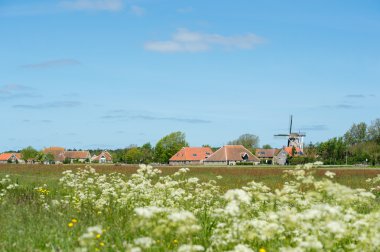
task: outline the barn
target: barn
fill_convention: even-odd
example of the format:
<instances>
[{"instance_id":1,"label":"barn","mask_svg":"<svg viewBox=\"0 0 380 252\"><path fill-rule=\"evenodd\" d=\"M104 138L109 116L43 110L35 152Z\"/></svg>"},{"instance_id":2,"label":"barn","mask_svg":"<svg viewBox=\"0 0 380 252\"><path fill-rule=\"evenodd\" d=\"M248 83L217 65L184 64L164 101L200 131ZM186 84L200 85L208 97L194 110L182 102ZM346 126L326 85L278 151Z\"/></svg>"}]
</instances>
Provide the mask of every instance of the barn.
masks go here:
<instances>
[{"instance_id":1,"label":"barn","mask_svg":"<svg viewBox=\"0 0 380 252\"><path fill-rule=\"evenodd\" d=\"M256 165L260 163L260 160L247 149L242 145L225 145L212 154L212 155L205 160L204 159L204 164L207 165L234 165L238 163L242 163L244 162L248 163L252 163Z\"/></svg>"}]
</instances>

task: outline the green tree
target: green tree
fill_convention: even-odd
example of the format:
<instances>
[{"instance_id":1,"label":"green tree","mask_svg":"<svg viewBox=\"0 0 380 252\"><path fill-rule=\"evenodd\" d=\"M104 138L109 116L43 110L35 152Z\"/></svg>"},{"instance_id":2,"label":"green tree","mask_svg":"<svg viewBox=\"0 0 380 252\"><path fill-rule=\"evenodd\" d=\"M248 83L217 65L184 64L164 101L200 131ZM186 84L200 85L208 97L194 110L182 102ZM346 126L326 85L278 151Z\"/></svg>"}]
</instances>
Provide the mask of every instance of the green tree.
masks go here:
<instances>
[{"instance_id":1,"label":"green tree","mask_svg":"<svg viewBox=\"0 0 380 252\"><path fill-rule=\"evenodd\" d=\"M51 153L47 153L45 156L44 160L50 163L53 163L55 159L53 154Z\"/></svg>"},{"instance_id":2,"label":"green tree","mask_svg":"<svg viewBox=\"0 0 380 252\"><path fill-rule=\"evenodd\" d=\"M265 144L261 147L264 149L272 149L271 145L269 144Z\"/></svg>"},{"instance_id":3,"label":"green tree","mask_svg":"<svg viewBox=\"0 0 380 252\"><path fill-rule=\"evenodd\" d=\"M321 157L325 164L344 164L345 162L345 158L347 154L347 147L346 143L343 139L342 137L336 138L337 137L328 140L328 141L321 143L317 146L317 152L320 157Z\"/></svg>"},{"instance_id":4,"label":"green tree","mask_svg":"<svg viewBox=\"0 0 380 252\"><path fill-rule=\"evenodd\" d=\"M137 147L133 147L129 149L128 149L125 154L125 159L127 163L132 164L138 164L142 163L143 155L142 151Z\"/></svg>"},{"instance_id":5,"label":"green tree","mask_svg":"<svg viewBox=\"0 0 380 252\"><path fill-rule=\"evenodd\" d=\"M152 162L153 160L153 150L152 145L148 142L141 146L140 151L141 149L142 154L142 158L141 163L148 164Z\"/></svg>"},{"instance_id":6,"label":"green tree","mask_svg":"<svg viewBox=\"0 0 380 252\"><path fill-rule=\"evenodd\" d=\"M38 151L31 146L29 146L21 150L21 153L23 160L27 161L28 159L33 158L34 158L38 155Z\"/></svg>"},{"instance_id":7,"label":"green tree","mask_svg":"<svg viewBox=\"0 0 380 252\"><path fill-rule=\"evenodd\" d=\"M163 163L168 163L169 159L177 152L183 147L189 146L185 139L185 133L179 131L177 132L173 132L159 140L156 145L155 148L154 158L156 162Z\"/></svg>"},{"instance_id":8,"label":"green tree","mask_svg":"<svg viewBox=\"0 0 380 252\"><path fill-rule=\"evenodd\" d=\"M369 140L374 141L379 144L380 144L380 118L377 119L371 123L371 124L368 128L368 136Z\"/></svg>"},{"instance_id":9,"label":"green tree","mask_svg":"<svg viewBox=\"0 0 380 252\"><path fill-rule=\"evenodd\" d=\"M353 145L358 143L365 142L368 138L367 131L367 127L366 123L362 122L361 123L355 124L353 124L349 130L344 134L344 138L345 142L349 145Z\"/></svg>"},{"instance_id":10,"label":"green tree","mask_svg":"<svg viewBox=\"0 0 380 252\"><path fill-rule=\"evenodd\" d=\"M251 134L242 134L238 139L228 142L229 145L242 145L248 149L249 150L253 152L255 148L257 148L259 145L259 137L255 135Z\"/></svg>"}]
</instances>

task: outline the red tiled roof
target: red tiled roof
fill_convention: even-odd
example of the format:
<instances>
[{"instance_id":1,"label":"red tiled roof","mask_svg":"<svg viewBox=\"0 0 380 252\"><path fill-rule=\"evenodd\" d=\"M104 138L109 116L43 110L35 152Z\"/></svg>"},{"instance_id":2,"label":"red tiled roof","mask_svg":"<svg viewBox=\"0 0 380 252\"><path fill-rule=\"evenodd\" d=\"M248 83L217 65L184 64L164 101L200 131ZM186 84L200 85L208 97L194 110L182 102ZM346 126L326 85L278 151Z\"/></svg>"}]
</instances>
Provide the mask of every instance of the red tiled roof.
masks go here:
<instances>
[{"instance_id":1,"label":"red tiled roof","mask_svg":"<svg viewBox=\"0 0 380 252\"><path fill-rule=\"evenodd\" d=\"M105 161L112 161L112 157L110 153L107 151L102 151L102 153L97 156L91 158L91 160L95 161L99 161L102 156L105 156L103 157L107 160Z\"/></svg>"},{"instance_id":2,"label":"red tiled roof","mask_svg":"<svg viewBox=\"0 0 380 252\"><path fill-rule=\"evenodd\" d=\"M259 162L260 160L247 149L242 145L226 145L221 148L215 152L208 158L204 161L206 162L210 162L233 161L244 161L243 157L245 154L248 155L248 159L246 159L246 161L251 162Z\"/></svg>"},{"instance_id":3,"label":"red tiled roof","mask_svg":"<svg viewBox=\"0 0 380 252\"><path fill-rule=\"evenodd\" d=\"M45 154L49 154L49 153L53 155L55 161L62 161L66 158L63 155L64 150L65 152L65 148L61 147L50 147L42 150L43 153Z\"/></svg>"},{"instance_id":4,"label":"red tiled roof","mask_svg":"<svg viewBox=\"0 0 380 252\"><path fill-rule=\"evenodd\" d=\"M64 150L66 149L62 147L58 147L54 146L52 147L50 147L43 149L44 154L45 153L60 152L66 151Z\"/></svg>"},{"instance_id":5,"label":"red tiled roof","mask_svg":"<svg viewBox=\"0 0 380 252\"><path fill-rule=\"evenodd\" d=\"M0 161L7 161L14 155L17 159L21 159L21 153L4 153L0 154Z\"/></svg>"},{"instance_id":6,"label":"red tiled roof","mask_svg":"<svg viewBox=\"0 0 380 252\"><path fill-rule=\"evenodd\" d=\"M289 146L291 147L284 147L284 150L287 152L289 156L292 156L292 153L293 147ZM302 152L301 149L297 147L296 149L295 147L296 151L296 155L297 155L301 154L302 156Z\"/></svg>"},{"instance_id":7,"label":"red tiled roof","mask_svg":"<svg viewBox=\"0 0 380 252\"><path fill-rule=\"evenodd\" d=\"M256 148L255 155L259 158L273 158L276 154L277 151L278 153L278 149L272 148L274 149L266 149L258 148L257 150Z\"/></svg>"},{"instance_id":8,"label":"red tiled roof","mask_svg":"<svg viewBox=\"0 0 380 252\"><path fill-rule=\"evenodd\" d=\"M200 161L205 159L213 153L213 151L208 147L183 147L183 148L170 158L169 161Z\"/></svg>"},{"instance_id":9,"label":"red tiled roof","mask_svg":"<svg viewBox=\"0 0 380 252\"><path fill-rule=\"evenodd\" d=\"M10 159L13 154L14 153L3 153L1 154L0 155L0 161L6 161Z\"/></svg>"},{"instance_id":10,"label":"red tiled roof","mask_svg":"<svg viewBox=\"0 0 380 252\"><path fill-rule=\"evenodd\" d=\"M62 153L65 158L74 159L84 159L91 158L90 152L88 151L66 151Z\"/></svg>"}]
</instances>

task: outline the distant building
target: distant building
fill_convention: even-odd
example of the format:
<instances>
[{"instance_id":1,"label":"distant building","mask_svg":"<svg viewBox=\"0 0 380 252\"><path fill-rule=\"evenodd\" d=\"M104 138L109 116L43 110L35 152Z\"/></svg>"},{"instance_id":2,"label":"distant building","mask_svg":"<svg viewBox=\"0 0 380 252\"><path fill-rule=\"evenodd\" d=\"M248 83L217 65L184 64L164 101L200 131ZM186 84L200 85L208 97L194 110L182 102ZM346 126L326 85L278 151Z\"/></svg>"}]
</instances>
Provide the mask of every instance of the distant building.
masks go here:
<instances>
[{"instance_id":1,"label":"distant building","mask_svg":"<svg viewBox=\"0 0 380 252\"><path fill-rule=\"evenodd\" d=\"M22 160L21 155L21 153L4 153L0 154L0 163L24 163L24 160Z\"/></svg>"},{"instance_id":2,"label":"distant building","mask_svg":"<svg viewBox=\"0 0 380 252\"><path fill-rule=\"evenodd\" d=\"M257 148L255 151L255 155L260 159L261 163L267 164L271 164L273 163L273 159L280 151L280 149L277 149L273 148L269 149Z\"/></svg>"},{"instance_id":3,"label":"distant building","mask_svg":"<svg viewBox=\"0 0 380 252\"><path fill-rule=\"evenodd\" d=\"M49 154L53 155L55 163L62 163L64 160L63 152L65 151L65 148L61 147L49 147L44 149L41 151L45 154Z\"/></svg>"},{"instance_id":4,"label":"distant building","mask_svg":"<svg viewBox=\"0 0 380 252\"><path fill-rule=\"evenodd\" d=\"M65 148L61 147L48 147L50 148L45 148L43 151L44 154L50 154L54 156L54 162L57 163L62 163L66 161L70 163L79 162L83 163L87 162L91 162L91 156L89 151L66 151Z\"/></svg>"},{"instance_id":5,"label":"distant building","mask_svg":"<svg viewBox=\"0 0 380 252\"><path fill-rule=\"evenodd\" d=\"M82 162L82 163L86 162L90 162L91 160L91 155L89 151L65 151L62 153L64 160L70 160L71 163L76 162Z\"/></svg>"},{"instance_id":6,"label":"distant building","mask_svg":"<svg viewBox=\"0 0 380 252\"><path fill-rule=\"evenodd\" d=\"M204 164L211 165L235 165L236 163L247 162L255 164L259 164L260 160L247 149L244 146L240 145L225 145L212 154L212 155L205 160L204 159Z\"/></svg>"},{"instance_id":7,"label":"distant building","mask_svg":"<svg viewBox=\"0 0 380 252\"><path fill-rule=\"evenodd\" d=\"M174 155L169 159L169 165L174 165L193 164L202 164L204 160L205 160L214 152L208 147L184 147L180 150Z\"/></svg>"},{"instance_id":8,"label":"distant building","mask_svg":"<svg viewBox=\"0 0 380 252\"><path fill-rule=\"evenodd\" d=\"M113 161L112 162L112 157L110 153L109 152L105 150L106 151L102 151L99 155L95 155L91 158L91 162L104 163L112 163Z\"/></svg>"},{"instance_id":9,"label":"distant building","mask_svg":"<svg viewBox=\"0 0 380 252\"><path fill-rule=\"evenodd\" d=\"M273 164L284 165L288 163L288 157L298 156L302 156L303 154L302 150L299 148L294 147L294 148L294 150L292 146L288 147L285 147L278 152L273 159Z\"/></svg>"}]
</instances>

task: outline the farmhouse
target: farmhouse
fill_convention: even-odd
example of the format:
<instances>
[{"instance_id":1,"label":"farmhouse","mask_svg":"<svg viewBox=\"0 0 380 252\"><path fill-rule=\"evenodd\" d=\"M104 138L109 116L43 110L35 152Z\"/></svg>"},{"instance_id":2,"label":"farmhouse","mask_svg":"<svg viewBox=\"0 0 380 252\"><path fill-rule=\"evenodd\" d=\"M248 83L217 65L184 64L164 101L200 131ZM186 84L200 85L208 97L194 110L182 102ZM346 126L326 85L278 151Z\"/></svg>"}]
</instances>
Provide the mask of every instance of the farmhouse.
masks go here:
<instances>
[{"instance_id":1,"label":"farmhouse","mask_svg":"<svg viewBox=\"0 0 380 252\"><path fill-rule=\"evenodd\" d=\"M0 163L24 163L24 162L21 158L21 154L19 153L4 153L0 154Z\"/></svg>"},{"instance_id":2,"label":"farmhouse","mask_svg":"<svg viewBox=\"0 0 380 252\"><path fill-rule=\"evenodd\" d=\"M78 162L82 162L82 163L91 161L91 156L89 151L66 151L65 148L61 147L48 147L50 148L45 148L42 153L48 154L52 154L54 157L54 162L57 163L62 163L65 161L67 161L71 163Z\"/></svg>"},{"instance_id":3,"label":"farmhouse","mask_svg":"<svg viewBox=\"0 0 380 252\"><path fill-rule=\"evenodd\" d=\"M77 162L82 162L82 163L86 162L90 162L91 158L90 152L88 151L65 151L62 153L64 160L70 160L70 163Z\"/></svg>"},{"instance_id":4,"label":"farmhouse","mask_svg":"<svg viewBox=\"0 0 380 252\"><path fill-rule=\"evenodd\" d=\"M204 160L208 158L213 152L210 147L184 147L180 150L174 155L169 159L169 165L173 165L192 164L202 164Z\"/></svg>"},{"instance_id":5,"label":"farmhouse","mask_svg":"<svg viewBox=\"0 0 380 252\"><path fill-rule=\"evenodd\" d=\"M274 157L273 160L273 164L283 165L287 164L287 161L288 157L299 156L303 155L303 153L300 148L292 147L285 147L279 151Z\"/></svg>"},{"instance_id":6,"label":"farmhouse","mask_svg":"<svg viewBox=\"0 0 380 252\"><path fill-rule=\"evenodd\" d=\"M280 151L280 149L274 149L276 148L268 149L257 148L255 151L255 155L260 159L261 163L267 164L271 164L273 163L273 159L275 155L277 155Z\"/></svg>"},{"instance_id":7,"label":"farmhouse","mask_svg":"<svg viewBox=\"0 0 380 252\"><path fill-rule=\"evenodd\" d=\"M112 157L110 153L109 152L105 150L106 151L102 151L98 156L95 155L91 158L91 162L106 163L112 163Z\"/></svg>"},{"instance_id":8,"label":"farmhouse","mask_svg":"<svg viewBox=\"0 0 380 252\"><path fill-rule=\"evenodd\" d=\"M260 160L242 145L225 145L212 154L212 155L205 160L204 159L204 164L211 165L235 165L236 163L247 162L256 164L260 164Z\"/></svg>"},{"instance_id":9,"label":"farmhouse","mask_svg":"<svg viewBox=\"0 0 380 252\"><path fill-rule=\"evenodd\" d=\"M50 154L54 156L54 160L56 163L60 163L64 161L63 153L65 150L65 148L61 147L49 147L44 149L41 151L45 154Z\"/></svg>"}]
</instances>

